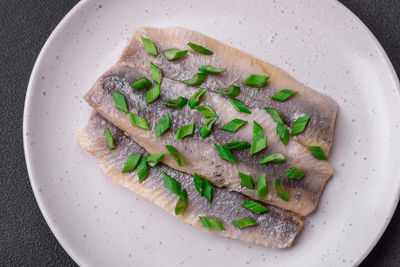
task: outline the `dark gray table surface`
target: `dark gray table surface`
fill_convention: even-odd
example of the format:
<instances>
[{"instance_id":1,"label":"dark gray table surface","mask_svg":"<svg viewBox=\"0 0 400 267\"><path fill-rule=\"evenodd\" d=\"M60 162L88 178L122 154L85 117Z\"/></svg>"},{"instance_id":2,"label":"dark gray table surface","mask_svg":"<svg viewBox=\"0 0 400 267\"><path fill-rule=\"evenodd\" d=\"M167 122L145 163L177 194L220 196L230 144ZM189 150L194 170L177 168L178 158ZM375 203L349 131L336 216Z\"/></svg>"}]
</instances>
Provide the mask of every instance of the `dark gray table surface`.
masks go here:
<instances>
[{"instance_id":1,"label":"dark gray table surface","mask_svg":"<svg viewBox=\"0 0 400 267\"><path fill-rule=\"evenodd\" d=\"M1 83L0 96L0 159L0 266L72 266L76 265L59 244L55 238L44 220L36 203L29 181L24 158L22 135L22 118L25 95L29 77L35 61L44 43L55 27L63 17L78 1L74 0L0 0L0 79ZM400 74L400 0L340 0L350 9L371 29L386 51L398 74ZM392 220L380 241L361 266L400 266L400 208L397 209Z\"/></svg>"}]
</instances>

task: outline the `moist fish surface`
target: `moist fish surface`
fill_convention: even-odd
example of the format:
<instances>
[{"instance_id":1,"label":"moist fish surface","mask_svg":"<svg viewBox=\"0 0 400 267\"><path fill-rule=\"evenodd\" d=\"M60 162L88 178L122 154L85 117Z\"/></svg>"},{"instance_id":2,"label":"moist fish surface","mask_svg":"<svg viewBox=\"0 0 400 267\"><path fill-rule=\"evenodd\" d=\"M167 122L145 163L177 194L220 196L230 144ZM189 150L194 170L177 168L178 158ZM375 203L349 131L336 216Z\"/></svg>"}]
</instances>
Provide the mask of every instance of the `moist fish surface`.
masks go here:
<instances>
[{"instance_id":1,"label":"moist fish surface","mask_svg":"<svg viewBox=\"0 0 400 267\"><path fill-rule=\"evenodd\" d=\"M178 109L166 107L162 100L176 98L180 96L190 98L196 89L185 85L179 82L164 78L161 87L161 93L159 99L150 104L146 104L145 97L145 90L137 91L129 87L131 83L141 77L151 77L151 74L145 71L133 69L129 64L121 63L115 66L98 80L93 87L84 97L91 107L112 123L125 132L137 143L150 153L155 154L166 153L163 163L177 170L191 174L197 173L208 178L210 182L219 187L227 186L231 190L240 192L252 198L257 199L257 191L243 187L238 172L253 176L254 183L261 175L266 174L269 192L261 201L268 203L304 216L314 210L325 185L333 172L327 162L315 159L309 150L291 138L287 146L283 145L276 133L276 122L263 109L257 108L252 109L252 114L248 114L237 112L226 98L214 92L207 92L200 105L210 105L220 118L207 138L200 137L198 131L206 119L198 111L187 106ZM268 147L255 155L249 155L249 149L233 152L239 164L235 164L221 159L213 144L221 145L234 141L243 141L251 143L253 124L254 120L264 128L263 136L268 136ZM128 107L131 112L147 119L151 130L145 130L131 125L128 115L121 111L116 109L113 94L114 90L125 95ZM171 115L171 128L157 140L154 129L159 120L167 114ZM248 121L246 125L234 133L223 131L219 127L236 118ZM285 162L260 165L260 160L267 155L276 152L282 152L288 157ZM178 128L193 122L196 126L194 134L176 142L175 137ZM184 158L184 166L178 166L174 159L167 152L165 145L174 145ZM289 196L289 201L284 201L277 195L273 185L275 179L280 179ZM306 175L300 180L286 179L285 174L293 167L306 171Z\"/></svg>"},{"instance_id":2,"label":"moist fish surface","mask_svg":"<svg viewBox=\"0 0 400 267\"><path fill-rule=\"evenodd\" d=\"M180 183L182 189L186 189L188 194L188 203L183 214L177 215L184 221L201 229L218 235L237 239L274 248L283 248L290 247L303 227L303 222L297 215L269 205L269 212L257 215L239 205L251 199L237 192L232 192L225 188L214 188L213 197L211 204L196 191L193 182L193 177L185 173L180 172L160 163L155 167L149 169L149 177L139 184L136 171L129 173L120 173L129 155L139 153L147 155L146 151L138 145L122 132L97 113L92 113L87 126L78 136L78 143L98 160L104 173L114 181L159 206L174 215L174 210L178 197L167 189L163 183L162 172L166 173ZM205 229L198 217L202 216L220 220L224 227L224 231ZM234 226L232 221L251 216L258 224L241 230ZM117 146L114 150L109 150L105 136L105 131L108 127L111 131Z\"/></svg>"},{"instance_id":3,"label":"moist fish surface","mask_svg":"<svg viewBox=\"0 0 400 267\"><path fill-rule=\"evenodd\" d=\"M295 136L296 140L306 146L319 146L328 154L333 140L334 128L337 111L337 104L329 97L313 90L297 81L285 72L272 65L257 59L237 49L231 47L197 32L179 27L161 29L160 28L139 28L123 53L120 60L134 67L149 70L149 62L153 62L163 70L164 76L173 80L181 81L192 77L202 65L210 65L227 69L226 73L208 75L204 83L199 85L213 91L217 88L224 88L233 84L241 87L241 92L236 98L242 101L252 109L256 107L260 108L269 107L277 110L285 124L292 127L296 119L303 116L310 115L310 120L306 129L303 133ZM261 88L250 88L241 83L251 74L257 74L269 76L268 84ZM169 62L160 52L168 49L185 49L189 50L188 54L180 59ZM283 89L289 89L299 92L285 102L272 101L271 96ZM141 40L142 36L151 39L159 51L158 56L147 54ZM186 45L189 41L203 46L212 51L213 55L208 56L195 52Z\"/></svg>"}]
</instances>

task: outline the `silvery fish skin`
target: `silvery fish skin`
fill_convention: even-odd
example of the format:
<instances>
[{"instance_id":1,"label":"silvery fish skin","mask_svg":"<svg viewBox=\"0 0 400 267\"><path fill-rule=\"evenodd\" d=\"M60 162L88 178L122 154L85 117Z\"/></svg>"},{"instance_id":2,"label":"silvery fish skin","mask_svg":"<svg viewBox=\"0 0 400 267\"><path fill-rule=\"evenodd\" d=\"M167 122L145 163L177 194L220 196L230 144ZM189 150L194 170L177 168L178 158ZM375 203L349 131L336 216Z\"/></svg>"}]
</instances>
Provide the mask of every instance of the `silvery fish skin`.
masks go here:
<instances>
[{"instance_id":1,"label":"silvery fish skin","mask_svg":"<svg viewBox=\"0 0 400 267\"><path fill-rule=\"evenodd\" d=\"M199 67L205 65L210 65L227 69L227 73L217 74L209 74L201 87L206 87L213 91L217 88L223 88L234 84L241 87L241 92L236 98L244 102L252 109L256 107L261 108L267 107L276 109L287 126L292 127L297 118L307 115L311 115L307 128L303 133L295 136L296 140L306 146L320 146L327 155L333 142L334 126L338 108L336 102L329 97L313 90L297 81L284 71L272 65L257 59L243 52L197 32L178 27L161 29L155 28L139 28L125 50L120 60L134 67L149 70L149 61L153 62L163 70L165 77L175 80L180 81L190 78L197 72ZM261 88L252 88L242 85L242 81L246 79L251 74L257 74L269 76L268 84ZM160 52L168 49L185 49L189 50L188 54L180 60L168 61ZM289 89L299 92L284 102L280 102L269 98L274 94L283 89ZM141 40L142 36L149 38L153 41L160 53L157 57L146 53ZM203 46L211 50L214 54L210 56L199 54L186 45L189 41Z\"/></svg>"},{"instance_id":2,"label":"silvery fish skin","mask_svg":"<svg viewBox=\"0 0 400 267\"><path fill-rule=\"evenodd\" d=\"M135 193L147 199L174 215L174 210L178 197L164 187L162 174L164 172L181 183L181 189L186 189L188 194L188 202L185 212L178 216L184 221L201 229L218 235L237 239L274 248L283 248L290 247L303 227L303 222L297 215L268 205L269 212L257 215L239 205L251 199L236 192L232 192L225 188L214 188L212 204L198 194L194 186L192 176L172 169L165 165L161 164L149 169L149 177L139 185L136 171L124 174L120 172L130 154L141 153L147 156L147 152L133 141L120 130L111 124L97 113L93 113L86 127L78 136L78 141L82 147L99 161L102 169L111 179ZM226 231L210 230L203 227L199 215L220 220ZM241 230L235 227L231 221L251 216L258 224ZM118 148L109 151L105 137L105 129L109 126Z\"/></svg>"},{"instance_id":3,"label":"silvery fish skin","mask_svg":"<svg viewBox=\"0 0 400 267\"><path fill-rule=\"evenodd\" d=\"M150 104L145 103L145 91L135 91L129 84L141 77L151 77L150 73L133 69L128 65L122 63L115 66L98 80L93 87L84 97L91 107L109 121L128 134L133 140L152 154L167 153L163 161L167 165L177 170L191 174L197 173L209 179L211 183L219 187L226 186L231 190L240 192L252 198L257 199L257 191L242 187L239 172L252 176L256 179L265 173L270 191L261 201L268 203L304 216L308 214L314 210L325 185L333 172L327 162L315 159L306 148L291 138L287 147L283 145L276 133L276 122L262 109L253 109L251 114L240 113L236 111L225 97L209 91L202 100L201 104L206 104L212 107L220 118L214 126L213 130L208 137L203 139L199 136L198 131L206 119L195 109L191 110L188 106L178 109L166 107L163 102L164 99L171 99L181 96L190 98L196 89L175 81L164 78L161 87L161 94L158 100ZM239 164L233 164L220 158L213 144L221 145L233 141L245 141L251 143L253 125L253 120L257 121L264 129L264 135L268 136L268 148L254 155L249 155L249 149L233 152ZM131 125L129 118L124 112L116 109L112 91L117 91L125 95L128 107L132 113L146 118L152 130L148 131ZM171 114L171 128L157 140L154 128L158 121L167 114ZM235 118L245 120L249 123L236 132L231 133L218 129L223 125ZM175 142L175 136L178 128L195 121L196 127L195 134ZM260 160L267 155L275 152L283 152L287 157L287 161L277 164L272 163L264 165L259 164ZM174 159L169 155L165 147L166 144L175 146L183 157L185 163L183 167L178 166ZM280 179L289 195L289 201L285 201L278 197L273 187L273 183L276 178ZM299 181L283 177L293 166L306 171L307 175Z\"/></svg>"}]
</instances>

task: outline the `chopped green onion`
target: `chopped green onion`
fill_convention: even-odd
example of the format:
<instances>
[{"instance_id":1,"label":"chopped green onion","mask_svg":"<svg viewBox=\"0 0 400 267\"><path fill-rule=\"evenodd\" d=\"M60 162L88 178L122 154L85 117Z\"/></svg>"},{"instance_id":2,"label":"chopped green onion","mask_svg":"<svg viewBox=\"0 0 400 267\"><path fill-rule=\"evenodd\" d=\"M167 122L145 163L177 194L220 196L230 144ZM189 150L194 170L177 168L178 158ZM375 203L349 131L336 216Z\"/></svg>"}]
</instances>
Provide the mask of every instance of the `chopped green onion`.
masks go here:
<instances>
[{"instance_id":1,"label":"chopped green onion","mask_svg":"<svg viewBox=\"0 0 400 267\"><path fill-rule=\"evenodd\" d=\"M285 124L283 123L278 123L276 129L276 131L282 142L285 146L288 144L290 136L289 131Z\"/></svg>"},{"instance_id":2,"label":"chopped green onion","mask_svg":"<svg viewBox=\"0 0 400 267\"><path fill-rule=\"evenodd\" d=\"M241 185L250 189L254 189L254 185L252 176L247 175L240 172L239 171L239 175L241 179Z\"/></svg>"},{"instance_id":3,"label":"chopped green onion","mask_svg":"<svg viewBox=\"0 0 400 267\"><path fill-rule=\"evenodd\" d=\"M114 91L114 96L115 104L116 108L126 113L128 113L128 110L126 102L125 97L124 95L116 91Z\"/></svg>"},{"instance_id":4,"label":"chopped green onion","mask_svg":"<svg viewBox=\"0 0 400 267\"><path fill-rule=\"evenodd\" d=\"M155 167L165 156L165 154L152 154L148 157L147 158L147 164L151 167Z\"/></svg>"},{"instance_id":5,"label":"chopped green onion","mask_svg":"<svg viewBox=\"0 0 400 267\"><path fill-rule=\"evenodd\" d=\"M311 151L315 158L316 158L320 160L328 160L328 159L324 152L321 148L320 146L308 146L308 149Z\"/></svg>"},{"instance_id":6,"label":"chopped green onion","mask_svg":"<svg viewBox=\"0 0 400 267\"><path fill-rule=\"evenodd\" d=\"M294 125L293 125L291 134L292 136L295 135L299 134L303 132L310 118L310 115L309 115L298 118L295 122Z\"/></svg>"},{"instance_id":7,"label":"chopped green onion","mask_svg":"<svg viewBox=\"0 0 400 267\"><path fill-rule=\"evenodd\" d=\"M157 66L151 62L150 61L150 66L152 74L152 78L157 84L161 84L162 80L162 74L163 74L161 69Z\"/></svg>"},{"instance_id":8,"label":"chopped green onion","mask_svg":"<svg viewBox=\"0 0 400 267\"><path fill-rule=\"evenodd\" d=\"M257 88L261 87L265 85L269 78L268 76L259 75L251 74L247 79L242 82L242 84L252 87L256 87Z\"/></svg>"},{"instance_id":9,"label":"chopped green onion","mask_svg":"<svg viewBox=\"0 0 400 267\"><path fill-rule=\"evenodd\" d=\"M130 85L131 87L137 90L141 90L152 86L152 85L151 81L146 78L147 77L142 77L135 81Z\"/></svg>"},{"instance_id":10,"label":"chopped green onion","mask_svg":"<svg viewBox=\"0 0 400 267\"><path fill-rule=\"evenodd\" d=\"M162 173L163 177L163 182L165 187L173 193L179 196L181 192L181 187L179 182L169 176L165 173L164 172Z\"/></svg>"},{"instance_id":11,"label":"chopped green onion","mask_svg":"<svg viewBox=\"0 0 400 267\"><path fill-rule=\"evenodd\" d=\"M276 163L281 162L286 160L286 156L282 153L280 152L275 152L277 153L273 153L263 158L260 162L260 164L265 164L269 162L271 162Z\"/></svg>"},{"instance_id":12,"label":"chopped green onion","mask_svg":"<svg viewBox=\"0 0 400 267\"><path fill-rule=\"evenodd\" d=\"M306 174L306 172L302 170L300 170L296 168L292 168L288 173L286 173L285 177L290 179L299 180Z\"/></svg>"},{"instance_id":13,"label":"chopped green onion","mask_svg":"<svg viewBox=\"0 0 400 267\"><path fill-rule=\"evenodd\" d=\"M228 98L235 110L238 110L236 111L241 112L251 114L251 111L246 107L244 103L239 100L229 97L230 98Z\"/></svg>"},{"instance_id":14,"label":"chopped green onion","mask_svg":"<svg viewBox=\"0 0 400 267\"><path fill-rule=\"evenodd\" d=\"M178 150L174 147L170 145L165 145L166 148L170 154L175 160L177 162L178 166L182 167L184 166L184 162L183 158L180 154Z\"/></svg>"},{"instance_id":15,"label":"chopped green onion","mask_svg":"<svg viewBox=\"0 0 400 267\"><path fill-rule=\"evenodd\" d=\"M200 112L201 113L202 113L205 118L209 118L217 116L216 115L216 114L212 108L208 105L201 105L199 106L195 106L194 108Z\"/></svg>"},{"instance_id":16,"label":"chopped green onion","mask_svg":"<svg viewBox=\"0 0 400 267\"><path fill-rule=\"evenodd\" d=\"M207 55L212 55L213 53L213 52L209 50L202 46L201 46L190 42L186 44L193 49L195 51L202 54Z\"/></svg>"},{"instance_id":17,"label":"chopped green onion","mask_svg":"<svg viewBox=\"0 0 400 267\"><path fill-rule=\"evenodd\" d=\"M146 52L155 56L157 56L157 50L154 44L151 39L145 38L146 37L141 37L143 43L145 47Z\"/></svg>"},{"instance_id":18,"label":"chopped green onion","mask_svg":"<svg viewBox=\"0 0 400 267\"><path fill-rule=\"evenodd\" d=\"M131 154L128 158L122 170L121 171L122 173L131 172L135 169L141 157L141 154Z\"/></svg>"},{"instance_id":19,"label":"chopped green onion","mask_svg":"<svg viewBox=\"0 0 400 267\"><path fill-rule=\"evenodd\" d=\"M233 120L229 122L221 127L221 130L223 130L231 132L236 132L236 131L247 123L247 121L245 121L238 119L233 119Z\"/></svg>"},{"instance_id":20,"label":"chopped green onion","mask_svg":"<svg viewBox=\"0 0 400 267\"><path fill-rule=\"evenodd\" d=\"M242 229L250 226L257 225L257 223L254 219L250 217L245 217L247 218L241 218L243 219L233 221L233 224L240 229Z\"/></svg>"},{"instance_id":21,"label":"chopped green onion","mask_svg":"<svg viewBox=\"0 0 400 267\"><path fill-rule=\"evenodd\" d=\"M107 128L105 133L108 146L110 150L112 150L116 148L116 144L111 132L109 128Z\"/></svg>"},{"instance_id":22,"label":"chopped green onion","mask_svg":"<svg viewBox=\"0 0 400 267\"><path fill-rule=\"evenodd\" d=\"M199 132L199 133L202 138L206 138L209 134L211 132L212 128L215 123L219 118L220 117L216 116L214 117L208 118L204 124L202 126Z\"/></svg>"},{"instance_id":23,"label":"chopped green onion","mask_svg":"<svg viewBox=\"0 0 400 267\"><path fill-rule=\"evenodd\" d=\"M266 175L264 174L258 178L257 185L258 196L258 200L261 200L266 194L267 196L268 190L268 186L266 180Z\"/></svg>"},{"instance_id":24,"label":"chopped green onion","mask_svg":"<svg viewBox=\"0 0 400 267\"><path fill-rule=\"evenodd\" d=\"M216 91L220 94L228 96L235 97L240 94L240 87L233 85L230 86L226 88L217 88Z\"/></svg>"},{"instance_id":25,"label":"chopped green onion","mask_svg":"<svg viewBox=\"0 0 400 267\"><path fill-rule=\"evenodd\" d=\"M179 97L175 99L164 99L164 104L171 107L176 108L181 108L185 106L188 100L186 98L179 96L181 97Z\"/></svg>"},{"instance_id":26,"label":"chopped green onion","mask_svg":"<svg viewBox=\"0 0 400 267\"><path fill-rule=\"evenodd\" d=\"M169 49L171 50L166 50L162 52L166 59L170 61L182 58L183 57L187 54L188 50L183 50Z\"/></svg>"},{"instance_id":27,"label":"chopped green onion","mask_svg":"<svg viewBox=\"0 0 400 267\"><path fill-rule=\"evenodd\" d=\"M275 122L279 123L283 123L283 122L278 113L275 109L269 108L266 107L265 109L267 113L269 113Z\"/></svg>"},{"instance_id":28,"label":"chopped green onion","mask_svg":"<svg viewBox=\"0 0 400 267\"><path fill-rule=\"evenodd\" d=\"M277 179L275 179L274 183L274 187L277 195L283 200L285 201L289 201L289 197L287 193L284 188L282 183L281 180Z\"/></svg>"},{"instance_id":29,"label":"chopped green onion","mask_svg":"<svg viewBox=\"0 0 400 267\"><path fill-rule=\"evenodd\" d=\"M240 149L245 149L251 146L250 145L248 142L234 141L232 142L230 142L223 145L223 147L230 150L235 149L242 150Z\"/></svg>"},{"instance_id":30,"label":"chopped green onion","mask_svg":"<svg viewBox=\"0 0 400 267\"><path fill-rule=\"evenodd\" d=\"M258 141L263 138L263 127L260 125L255 121L253 121L253 141Z\"/></svg>"},{"instance_id":31,"label":"chopped green onion","mask_svg":"<svg viewBox=\"0 0 400 267\"><path fill-rule=\"evenodd\" d=\"M200 216L199 218L201 221L204 227L206 228L218 230L225 230L222 224L219 220L209 218Z\"/></svg>"},{"instance_id":32,"label":"chopped green onion","mask_svg":"<svg viewBox=\"0 0 400 267\"><path fill-rule=\"evenodd\" d=\"M146 161L146 157L142 157L139 162L137 167L138 177L139 183L142 183L148 176L148 170Z\"/></svg>"},{"instance_id":33,"label":"chopped green onion","mask_svg":"<svg viewBox=\"0 0 400 267\"><path fill-rule=\"evenodd\" d=\"M251 144L250 155L257 153L261 151L267 147L267 136L257 141L255 141Z\"/></svg>"},{"instance_id":34,"label":"chopped green onion","mask_svg":"<svg viewBox=\"0 0 400 267\"><path fill-rule=\"evenodd\" d=\"M158 99L158 98L160 94L160 84L157 84L156 86L146 92L146 103L148 104L153 102Z\"/></svg>"},{"instance_id":35,"label":"chopped green onion","mask_svg":"<svg viewBox=\"0 0 400 267\"><path fill-rule=\"evenodd\" d=\"M181 81L184 83L188 85L196 86L201 84L206 78L206 74L204 73L196 73L194 76L188 79Z\"/></svg>"},{"instance_id":36,"label":"chopped green onion","mask_svg":"<svg viewBox=\"0 0 400 267\"><path fill-rule=\"evenodd\" d=\"M200 88L200 89L196 91L190 99L188 105L192 110L195 106L197 106L203 96L207 93L208 89L206 88Z\"/></svg>"},{"instance_id":37,"label":"chopped green onion","mask_svg":"<svg viewBox=\"0 0 400 267\"><path fill-rule=\"evenodd\" d=\"M222 68L217 68L210 65L206 65L201 67L197 70L207 73L215 73L213 74L223 73L227 71L226 69Z\"/></svg>"},{"instance_id":38,"label":"chopped green onion","mask_svg":"<svg viewBox=\"0 0 400 267\"><path fill-rule=\"evenodd\" d=\"M195 173L193 177L194 179L194 185L196 189L199 193L202 197L203 195L204 182L202 178L201 179L197 173Z\"/></svg>"},{"instance_id":39,"label":"chopped green onion","mask_svg":"<svg viewBox=\"0 0 400 267\"><path fill-rule=\"evenodd\" d=\"M294 91L288 89L284 89L276 93L272 96L271 95L271 99L283 102L284 101L285 101L289 98L297 93L298 92Z\"/></svg>"},{"instance_id":40,"label":"chopped green onion","mask_svg":"<svg viewBox=\"0 0 400 267\"><path fill-rule=\"evenodd\" d=\"M146 130L150 130L150 128L148 124L146 119L142 117L137 115L130 112L127 114L129 114L130 120L132 125Z\"/></svg>"},{"instance_id":41,"label":"chopped green onion","mask_svg":"<svg viewBox=\"0 0 400 267\"><path fill-rule=\"evenodd\" d=\"M242 203L241 206L244 207L249 210L257 214L262 214L270 210L266 207L254 201L247 201L249 202Z\"/></svg>"},{"instance_id":42,"label":"chopped green onion","mask_svg":"<svg viewBox=\"0 0 400 267\"><path fill-rule=\"evenodd\" d=\"M237 164L237 162L236 160L229 149L227 149L222 146L215 144L215 148L216 148L218 152L220 157L225 160L231 162L235 164Z\"/></svg>"},{"instance_id":43,"label":"chopped green onion","mask_svg":"<svg viewBox=\"0 0 400 267\"><path fill-rule=\"evenodd\" d=\"M186 189L183 189L180 193L175 209L175 215L178 215L184 212L185 209L187 204L187 199L188 197Z\"/></svg>"},{"instance_id":44,"label":"chopped green onion","mask_svg":"<svg viewBox=\"0 0 400 267\"><path fill-rule=\"evenodd\" d=\"M194 132L195 127L195 123L193 122L189 124L181 127L178 129L175 140L179 140L185 137L193 134Z\"/></svg>"},{"instance_id":45,"label":"chopped green onion","mask_svg":"<svg viewBox=\"0 0 400 267\"><path fill-rule=\"evenodd\" d=\"M158 138L166 131L170 128L170 115L168 114L162 118L157 124L155 127L156 131L156 137Z\"/></svg>"},{"instance_id":46,"label":"chopped green onion","mask_svg":"<svg viewBox=\"0 0 400 267\"><path fill-rule=\"evenodd\" d=\"M206 179L204 177L203 182L204 180L203 195L209 202L210 203L212 202L213 188L212 184Z\"/></svg>"}]
</instances>

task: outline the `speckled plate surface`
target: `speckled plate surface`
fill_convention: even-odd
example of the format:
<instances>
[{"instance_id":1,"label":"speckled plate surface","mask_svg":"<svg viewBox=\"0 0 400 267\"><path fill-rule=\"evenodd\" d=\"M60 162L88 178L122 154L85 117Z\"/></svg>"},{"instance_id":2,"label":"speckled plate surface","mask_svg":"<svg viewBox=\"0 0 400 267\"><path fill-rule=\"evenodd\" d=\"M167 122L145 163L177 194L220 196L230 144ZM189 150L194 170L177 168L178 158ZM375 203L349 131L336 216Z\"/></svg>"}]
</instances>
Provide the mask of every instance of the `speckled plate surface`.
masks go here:
<instances>
[{"instance_id":1,"label":"speckled plate surface","mask_svg":"<svg viewBox=\"0 0 400 267\"><path fill-rule=\"evenodd\" d=\"M80 2L60 23L42 49L31 76L26 99L23 130L26 159L33 190L44 217L58 240L75 261L82 266L214 266L218 265L229 266L289 266L356 265L367 255L384 231L398 202L400 178L397 153L400 149L400 117L399 82L388 58L374 37L357 17L336 1L330 0L230 1L142 1L122 0L104 1L89 0ZM305 228L292 249L274 250L211 235L187 225L177 218L169 215L158 207L115 184L101 172L95 160L79 147L74 138L86 123L91 110L81 98L98 76L115 62L128 40L138 26L182 26L199 31L283 68L300 81L319 91L331 96L340 104L334 144L329 161L335 173L322 196L318 209L306 219Z\"/></svg>"}]
</instances>

